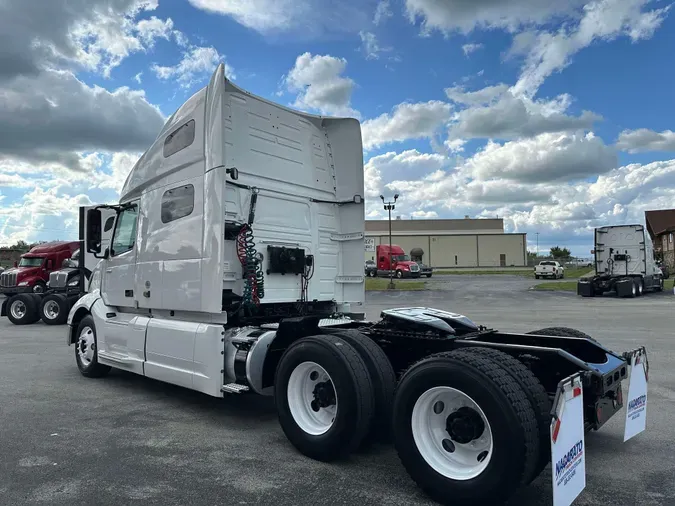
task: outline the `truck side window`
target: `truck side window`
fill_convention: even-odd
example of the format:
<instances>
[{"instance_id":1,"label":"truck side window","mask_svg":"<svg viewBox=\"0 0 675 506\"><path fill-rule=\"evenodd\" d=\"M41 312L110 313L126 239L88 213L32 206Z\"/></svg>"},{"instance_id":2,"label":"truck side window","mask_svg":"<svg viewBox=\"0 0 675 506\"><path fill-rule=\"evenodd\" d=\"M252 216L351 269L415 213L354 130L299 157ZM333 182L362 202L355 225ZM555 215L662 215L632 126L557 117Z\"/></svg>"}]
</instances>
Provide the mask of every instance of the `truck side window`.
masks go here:
<instances>
[{"instance_id":1,"label":"truck side window","mask_svg":"<svg viewBox=\"0 0 675 506\"><path fill-rule=\"evenodd\" d=\"M162 195L161 210L161 217L162 223L168 223L177 219L188 216L193 212L194 206L194 185L185 185L168 190Z\"/></svg>"},{"instance_id":2,"label":"truck side window","mask_svg":"<svg viewBox=\"0 0 675 506\"><path fill-rule=\"evenodd\" d=\"M164 141L163 152L164 158L168 157L189 146L193 143L195 136L195 120L193 119L182 125L168 135Z\"/></svg>"},{"instance_id":3,"label":"truck side window","mask_svg":"<svg viewBox=\"0 0 675 506\"><path fill-rule=\"evenodd\" d=\"M116 217L112 216L107 219L104 226L104 232L106 232L110 230L113 227L115 218Z\"/></svg>"},{"instance_id":4,"label":"truck side window","mask_svg":"<svg viewBox=\"0 0 675 506\"><path fill-rule=\"evenodd\" d=\"M138 210L137 206L135 206L124 210L119 216L113 236L111 255L114 256L121 254L132 249L135 243L137 222Z\"/></svg>"}]
</instances>

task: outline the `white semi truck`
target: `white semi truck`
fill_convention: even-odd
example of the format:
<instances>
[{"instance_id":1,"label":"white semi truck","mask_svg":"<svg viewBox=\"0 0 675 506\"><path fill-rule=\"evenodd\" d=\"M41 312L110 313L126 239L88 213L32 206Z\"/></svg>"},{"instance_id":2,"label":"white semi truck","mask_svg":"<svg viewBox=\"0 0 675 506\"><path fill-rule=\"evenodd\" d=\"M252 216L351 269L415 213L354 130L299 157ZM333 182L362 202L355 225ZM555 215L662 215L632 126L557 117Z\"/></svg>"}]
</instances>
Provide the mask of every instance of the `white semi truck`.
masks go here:
<instances>
[{"instance_id":1,"label":"white semi truck","mask_svg":"<svg viewBox=\"0 0 675 506\"><path fill-rule=\"evenodd\" d=\"M360 124L356 119L323 117L295 111L252 95L227 80L220 65L205 88L197 92L168 119L157 138L129 173L118 204L88 210L82 239L88 250L102 259L92 273L87 293L74 304L68 315L67 345L74 345L76 364L84 377L101 377L114 367L215 396L256 394L274 396L282 430L300 453L327 462L347 455L374 438L394 441L402 462L413 479L433 498L458 505L508 499L518 488L533 481L554 457L558 471L567 470L551 441L551 428L568 398L584 404L576 411L569 407L562 430L596 430L623 408L622 385L637 357L645 357L644 348L618 355L581 332L566 328L546 328L527 334L511 334L488 329L459 314L421 307L384 310L378 322L364 320L364 172ZM112 210L117 214L109 249L101 245L101 210ZM583 456L576 450L575 467Z\"/></svg>"},{"instance_id":2,"label":"white semi truck","mask_svg":"<svg viewBox=\"0 0 675 506\"><path fill-rule=\"evenodd\" d=\"M596 228L594 232L594 254L595 276L579 279L577 290L578 294L585 297L591 297L603 294L607 292L615 292L618 297L636 297L652 291L663 291L665 276L655 260L653 246L650 238L643 225L637 224L606 226Z\"/></svg>"}]
</instances>

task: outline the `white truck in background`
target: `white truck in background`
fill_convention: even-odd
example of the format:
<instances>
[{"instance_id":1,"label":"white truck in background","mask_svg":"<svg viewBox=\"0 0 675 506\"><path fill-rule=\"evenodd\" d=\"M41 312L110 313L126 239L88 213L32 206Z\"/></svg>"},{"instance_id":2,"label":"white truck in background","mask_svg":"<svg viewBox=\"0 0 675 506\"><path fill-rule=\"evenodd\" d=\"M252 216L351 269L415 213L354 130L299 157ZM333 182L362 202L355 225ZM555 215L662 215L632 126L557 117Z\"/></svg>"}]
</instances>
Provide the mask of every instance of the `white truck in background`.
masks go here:
<instances>
[{"instance_id":1,"label":"white truck in background","mask_svg":"<svg viewBox=\"0 0 675 506\"><path fill-rule=\"evenodd\" d=\"M594 276L580 279L577 286L577 293L584 297L591 297L601 295L608 292L615 292L618 297L637 297L652 291L662 291L664 287L664 276L655 259L653 247L651 240L643 225L636 224L629 225L607 226L596 228L594 236L594 249L596 272Z\"/></svg>"},{"instance_id":2,"label":"white truck in background","mask_svg":"<svg viewBox=\"0 0 675 506\"><path fill-rule=\"evenodd\" d=\"M544 260L539 263L534 270L536 280L537 279L549 277L555 279L560 279L564 278L564 267L560 263L556 261Z\"/></svg>"},{"instance_id":3,"label":"white truck in background","mask_svg":"<svg viewBox=\"0 0 675 506\"><path fill-rule=\"evenodd\" d=\"M114 367L218 397L252 394L274 396L281 427L290 442L304 455L327 462L347 455L372 439L392 439L407 473L433 498L459 505L508 500L518 488L532 482L555 456L557 466L568 450L564 437L556 450L551 441L551 413L573 398L579 407L563 426L596 431L623 408L622 385L638 355L646 360L644 347L618 355L580 331L567 328L544 328L525 334L504 333L478 325L463 315L419 306L382 310L379 321L364 320L364 166L360 124L356 119L323 117L295 111L250 94L229 82L220 64L207 86L190 97L167 121L155 141L134 166L123 187L119 203L86 210L85 249L101 259L92 273L87 291L68 313L67 345L74 345L75 361L83 377L102 377ZM115 211L111 246L103 246L103 211ZM581 469L573 480L585 479Z\"/></svg>"}]
</instances>

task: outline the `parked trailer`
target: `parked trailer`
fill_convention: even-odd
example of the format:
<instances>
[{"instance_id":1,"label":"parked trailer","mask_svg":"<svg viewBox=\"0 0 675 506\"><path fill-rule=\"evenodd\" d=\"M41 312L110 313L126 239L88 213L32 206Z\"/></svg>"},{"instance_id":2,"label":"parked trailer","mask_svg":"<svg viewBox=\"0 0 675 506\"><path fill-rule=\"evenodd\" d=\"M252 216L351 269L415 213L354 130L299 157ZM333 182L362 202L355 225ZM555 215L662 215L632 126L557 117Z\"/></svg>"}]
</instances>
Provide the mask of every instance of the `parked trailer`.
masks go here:
<instances>
[{"instance_id":1,"label":"parked trailer","mask_svg":"<svg viewBox=\"0 0 675 506\"><path fill-rule=\"evenodd\" d=\"M464 316L440 310L413 307L385 310L377 322L366 321L362 310L365 296L362 266L364 244L363 161L360 123L353 119L319 117L295 111L250 94L227 81L221 64L208 84L175 112L128 176L117 205L87 210L86 249L102 259L93 270L88 292L69 310L66 343L74 346L76 364L84 377L102 377L114 367L216 396L256 394L274 397L282 430L299 452L314 459L333 462L375 439L392 440L408 473L433 499L458 505L504 500L536 478L553 458L556 464L554 493L574 498L581 490L584 430L596 430L623 408L622 383L630 377L630 393L647 393L634 379L647 359L643 349L617 354L581 332L565 328L544 328L528 334L505 333L480 326ZM117 213L109 249L101 246L101 208ZM632 413L631 436L641 431L645 414ZM574 461L567 444L574 439Z\"/></svg>"},{"instance_id":2,"label":"parked trailer","mask_svg":"<svg viewBox=\"0 0 675 506\"><path fill-rule=\"evenodd\" d=\"M649 236L642 225L621 225L600 227L595 229L594 253L595 257L596 275L588 278L583 278L578 281L577 293L584 297L591 297L609 292L614 292L620 297L636 297L648 292L663 290L665 277L654 257L653 245Z\"/></svg>"}]
</instances>

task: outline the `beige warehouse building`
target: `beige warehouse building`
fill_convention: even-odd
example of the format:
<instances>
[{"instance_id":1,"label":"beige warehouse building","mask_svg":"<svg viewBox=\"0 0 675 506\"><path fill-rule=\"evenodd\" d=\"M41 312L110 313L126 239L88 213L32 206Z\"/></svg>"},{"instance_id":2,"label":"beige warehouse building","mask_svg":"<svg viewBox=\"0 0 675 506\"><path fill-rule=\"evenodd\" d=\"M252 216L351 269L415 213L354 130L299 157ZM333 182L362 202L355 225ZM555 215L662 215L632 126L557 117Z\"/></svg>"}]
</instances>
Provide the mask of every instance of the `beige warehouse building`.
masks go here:
<instances>
[{"instance_id":1,"label":"beige warehouse building","mask_svg":"<svg viewBox=\"0 0 675 506\"><path fill-rule=\"evenodd\" d=\"M421 248L424 252L423 262L435 268L470 267L494 267L527 266L526 233L504 233L503 219L392 219L392 244L402 247L408 255L413 248ZM365 260L376 260L376 245L381 244L389 244L389 220L365 220L366 247Z\"/></svg>"}]
</instances>

